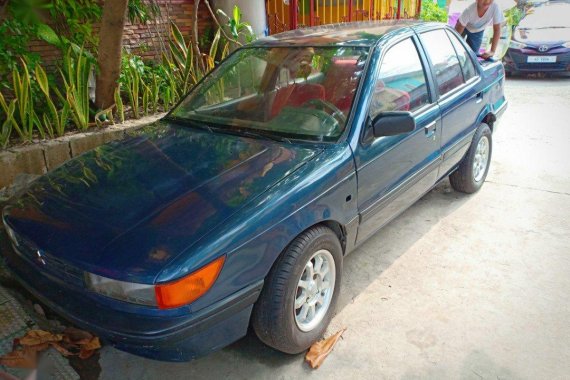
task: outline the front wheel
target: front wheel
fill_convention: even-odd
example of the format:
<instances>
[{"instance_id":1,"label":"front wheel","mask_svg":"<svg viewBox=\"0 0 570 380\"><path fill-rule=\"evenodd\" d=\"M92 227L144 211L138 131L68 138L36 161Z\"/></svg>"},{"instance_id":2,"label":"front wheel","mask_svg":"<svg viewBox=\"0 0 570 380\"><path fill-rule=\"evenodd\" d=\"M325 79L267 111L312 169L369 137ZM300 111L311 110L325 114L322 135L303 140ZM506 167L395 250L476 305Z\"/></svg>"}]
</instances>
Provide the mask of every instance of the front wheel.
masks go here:
<instances>
[{"instance_id":1,"label":"front wheel","mask_svg":"<svg viewBox=\"0 0 570 380\"><path fill-rule=\"evenodd\" d=\"M266 344L282 352L294 354L305 350L322 337L333 315L340 287L342 270L342 249L337 236L332 230L324 226L315 226L298 236L281 255L270 271L259 299L254 307L252 318L252 325L259 338Z\"/></svg>"},{"instance_id":2,"label":"front wheel","mask_svg":"<svg viewBox=\"0 0 570 380\"><path fill-rule=\"evenodd\" d=\"M492 132L487 124L481 124L475 134L470 147L465 157L464 157L457 170L449 176L450 182L453 188L457 191L468 193L475 193L481 188L487 176L490 165L492 150Z\"/></svg>"}]
</instances>

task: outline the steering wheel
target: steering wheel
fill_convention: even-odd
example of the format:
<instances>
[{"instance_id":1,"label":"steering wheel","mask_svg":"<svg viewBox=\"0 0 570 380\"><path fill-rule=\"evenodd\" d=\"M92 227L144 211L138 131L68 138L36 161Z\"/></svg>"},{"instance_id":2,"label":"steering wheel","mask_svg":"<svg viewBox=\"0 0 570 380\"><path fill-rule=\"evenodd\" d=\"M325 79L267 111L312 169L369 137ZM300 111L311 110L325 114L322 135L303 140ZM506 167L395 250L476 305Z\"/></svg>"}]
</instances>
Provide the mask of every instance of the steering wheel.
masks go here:
<instances>
[{"instance_id":1,"label":"steering wheel","mask_svg":"<svg viewBox=\"0 0 570 380\"><path fill-rule=\"evenodd\" d=\"M302 106L309 105L315 107L315 109L326 111L327 109L333 112L329 114L343 124L347 123L346 122L346 117L342 111L332 103L319 98L315 98L307 101Z\"/></svg>"}]
</instances>

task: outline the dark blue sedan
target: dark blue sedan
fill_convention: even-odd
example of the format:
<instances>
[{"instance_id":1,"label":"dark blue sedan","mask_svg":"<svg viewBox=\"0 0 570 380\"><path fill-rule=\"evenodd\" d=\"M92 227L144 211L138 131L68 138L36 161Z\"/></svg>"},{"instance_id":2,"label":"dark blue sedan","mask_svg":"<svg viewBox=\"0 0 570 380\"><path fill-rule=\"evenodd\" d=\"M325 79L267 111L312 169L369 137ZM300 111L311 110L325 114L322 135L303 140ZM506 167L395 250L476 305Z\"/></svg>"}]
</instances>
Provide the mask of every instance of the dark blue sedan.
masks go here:
<instances>
[{"instance_id":1,"label":"dark blue sedan","mask_svg":"<svg viewBox=\"0 0 570 380\"><path fill-rule=\"evenodd\" d=\"M286 353L300 353L321 337L333 316L342 281L343 258L447 176L456 190L472 194L483 185L491 161L492 133L507 104L503 93L504 71L500 62L481 64L455 31L439 23L352 23L333 27L298 30L266 38L236 51L202 81L162 121L132 133L123 140L103 145L74 159L36 181L3 210L3 219L14 249L3 254L19 282L53 310L120 349L151 358L172 361L189 360L221 348L245 335L250 324L264 343Z\"/></svg>"}]
</instances>

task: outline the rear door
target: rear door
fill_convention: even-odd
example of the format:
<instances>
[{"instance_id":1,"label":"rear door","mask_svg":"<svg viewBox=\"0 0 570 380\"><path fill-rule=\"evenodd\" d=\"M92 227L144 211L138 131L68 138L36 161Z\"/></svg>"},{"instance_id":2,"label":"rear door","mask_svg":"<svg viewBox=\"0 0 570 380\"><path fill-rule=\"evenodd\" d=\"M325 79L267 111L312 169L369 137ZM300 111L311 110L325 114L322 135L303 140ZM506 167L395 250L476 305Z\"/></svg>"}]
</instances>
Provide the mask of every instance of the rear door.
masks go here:
<instances>
[{"instance_id":1,"label":"rear door","mask_svg":"<svg viewBox=\"0 0 570 380\"><path fill-rule=\"evenodd\" d=\"M391 219L413 203L435 184L441 157L440 148L440 126L439 107L431 95L429 77L426 73L425 61L417 47L418 41L416 36L410 36L390 46L383 55L378 73L375 80L373 93L368 112L368 122L355 153L358 178L358 204L361 218L357 242L363 241ZM395 136L373 137L370 121L380 113L390 111L410 111L416 120L416 129L412 132Z\"/></svg>"},{"instance_id":2,"label":"rear door","mask_svg":"<svg viewBox=\"0 0 570 380\"><path fill-rule=\"evenodd\" d=\"M434 77L435 87L442 116L441 148L443 155L443 161L440 169L439 178L447 175L450 170L454 168L466 153L477 125L477 119L483 107L483 93L480 88L480 77L472 56L467 50L465 46L454 33L444 29L439 29L420 33L422 44L431 66Z\"/></svg>"}]
</instances>

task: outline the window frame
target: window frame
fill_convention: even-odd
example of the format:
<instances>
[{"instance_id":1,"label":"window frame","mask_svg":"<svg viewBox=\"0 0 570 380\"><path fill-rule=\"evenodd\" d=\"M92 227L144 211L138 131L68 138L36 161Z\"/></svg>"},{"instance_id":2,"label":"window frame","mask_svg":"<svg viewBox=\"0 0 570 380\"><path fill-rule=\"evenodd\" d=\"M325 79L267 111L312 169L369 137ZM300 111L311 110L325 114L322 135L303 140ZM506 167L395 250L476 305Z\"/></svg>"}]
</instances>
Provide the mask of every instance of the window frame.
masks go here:
<instances>
[{"instance_id":1,"label":"window frame","mask_svg":"<svg viewBox=\"0 0 570 380\"><path fill-rule=\"evenodd\" d=\"M459 59L459 55L456 48L455 44L452 42L454 37L462 47L467 54L467 58L473 67L474 71L474 76L465 81L465 72L462 66L461 68L464 80L464 84L468 84L473 81L479 76L479 72L476 65L473 61L470 51L462 42L463 39L457 36L452 34L448 29L444 29L450 41L458 59ZM461 60L460 65L461 67Z\"/></svg>"},{"instance_id":2,"label":"window frame","mask_svg":"<svg viewBox=\"0 0 570 380\"><path fill-rule=\"evenodd\" d=\"M427 103L423 104L419 107L413 110L407 111L414 115L418 111L429 105L433 103L430 89L428 81L428 76L418 48L413 39L410 37L401 40L396 43L389 46L386 50L382 57L377 74L372 85L373 91L371 95L370 104L368 108L367 116L372 118L371 112L372 110L372 103L374 100L376 94L374 90L379 81L383 79L381 78L382 70L382 66L387 55L395 48L399 45L405 43L409 40L416 51L419 63L420 63L422 71L424 78L424 82L426 87L427 99Z\"/></svg>"},{"instance_id":3,"label":"window frame","mask_svg":"<svg viewBox=\"0 0 570 380\"><path fill-rule=\"evenodd\" d=\"M425 33L427 33L438 30L443 30L445 33L451 29L446 26L442 27L438 27L427 29L418 30L417 33L420 43L421 48L424 54L425 59L429 66L433 85L433 90L436 103L450 98L457 95L457 94L465 91L481 81L481 69L479 64L473 61L473 56L470 51L466 49L471 59L475 66L476 73L477 75L467 82L463 82L463 84L444 94L440 94L435 75L434 67L432 62L423 43L421 36ZM466 44L463 39L459 38L465 49ZM452 46L454 45L449 41Z\"/></svg>"},{"instance_id":4,"label":"window frame","mask_svg":"<svg viewBox=\"0 0 570 380\"><path fill-rule=\"evenodd\" d=\"M428 96L429 102L416 110L410 112L414 118L426 112L437 104L438 95L435 89L435 84L431 69L430 63L423 48L423 46L416 31L412 29L410 29L398 37L392 38L386 42L381 40L374 48L370 56L374 55L374 50L380 49L377 66L375 67L370 79L371 86L375 86L380 75L380 69L386 55L391 48L407 39L411 39L415 47L422 66L428 92ZM368 139L369 130L371 125L370 110L373 98L372 92L366 101L364 114L366 115L364 123L360 128L359 139L359 145L363 146L367 146L373 143L377 139ZM401 144L401 141L395 144Z\"/></svg>"}]
</instances>

